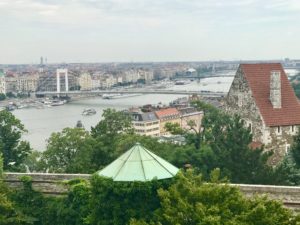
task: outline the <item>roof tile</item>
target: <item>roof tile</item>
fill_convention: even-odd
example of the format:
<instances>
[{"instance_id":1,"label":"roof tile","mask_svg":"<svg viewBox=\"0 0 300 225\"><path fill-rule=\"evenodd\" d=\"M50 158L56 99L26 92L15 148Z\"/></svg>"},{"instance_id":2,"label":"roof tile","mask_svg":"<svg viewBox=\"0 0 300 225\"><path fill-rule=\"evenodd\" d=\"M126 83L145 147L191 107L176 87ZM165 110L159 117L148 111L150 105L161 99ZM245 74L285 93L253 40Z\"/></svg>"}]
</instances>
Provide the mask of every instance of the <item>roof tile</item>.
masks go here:
<instances>
[{"instance_id":1,"label":"roof tile","mask_svg":"<svg viewBox=\"0 0 300 225\"><path fill-rule=\"evenodd\" d=\"M261 114L266 125L269 126L298 125L300 125L300 105L298 100L291 86L283 68L280 63L262 63L260 64L241 64L240 66L252 92L253 96ZM276 70L281 71L281 87L282 107L278 109L273 108L271 101L269 100L270 92L270 77L271 71Z\"/></svg>"}]
</instances>

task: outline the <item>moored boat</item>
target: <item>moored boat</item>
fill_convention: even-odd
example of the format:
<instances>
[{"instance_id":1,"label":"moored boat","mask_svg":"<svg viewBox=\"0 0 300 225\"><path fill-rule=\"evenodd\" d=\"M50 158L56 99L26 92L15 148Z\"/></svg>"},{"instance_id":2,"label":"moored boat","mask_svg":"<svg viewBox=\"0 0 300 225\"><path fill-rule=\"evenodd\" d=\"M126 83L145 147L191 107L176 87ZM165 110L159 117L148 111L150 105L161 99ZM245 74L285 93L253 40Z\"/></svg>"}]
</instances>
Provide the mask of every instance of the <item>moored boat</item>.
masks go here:
<instances>
[{"instance_id":1,"label":"moored boat","mask_svg":"<svg viewBox=\"0 0 300 225\"><path fill-rule=\"evenodd\" d=\"M83 110L82 115L87 116L96 114L96 110L92 108L88 108Z\"/></svg>"},{"instance_id":2,"label":"moored boat","mask_svg":"<svg viewBox=\"0 0 300 225\"><path fill-rule=\"evenodd\" d=\"M53 100L51 104L49 105L54 106L60 106L65 104L65 101L59 100Z\"/></svg>"}]
</instances>

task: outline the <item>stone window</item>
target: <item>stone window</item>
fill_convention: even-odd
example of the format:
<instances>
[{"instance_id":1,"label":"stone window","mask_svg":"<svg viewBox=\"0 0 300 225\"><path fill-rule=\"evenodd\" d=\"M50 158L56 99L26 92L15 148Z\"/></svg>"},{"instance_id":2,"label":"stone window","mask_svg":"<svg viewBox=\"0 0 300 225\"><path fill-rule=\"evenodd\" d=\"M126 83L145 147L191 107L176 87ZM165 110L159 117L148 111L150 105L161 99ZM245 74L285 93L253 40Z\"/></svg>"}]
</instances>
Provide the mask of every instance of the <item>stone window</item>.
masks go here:
<instances>
[{"instance_id":1,"label":"stone window","mask_svg":"<svg viewBox=\"0 0 300 225\"><path fill-rule=\"evenodd\" d=\"M249 127L251 134L252 132L252 123L250 121L248 127Z\"/></svg>"},{"instance_id":2,"label":"stone window","mask_svg":"<svg viewBox=\"0 0 300 225\"><path fill-rule=\"evenodd\" d=\"M296 129L295 125L293 125L290 127L291 133L294 133L292 134L296 133Z\"/></svg>"},{"instance_id":3,"label":"stone window","mask_svg":"<svg viewBox=\"0 0 300 225\"><path fill-rule=\"evenodd\" d=\"M290 149L290 144L286 144L286 153L288 153Z\"/></svg>"},{"instance_id":4,"label":"stone window","mask_svg":"<svg viewBox=\"0 0 300 225\"><path fill-rule=\"evenodd\" d=\"M281 127L279 125L276 129L276 133L279 135L281 135L282 131Z\"/></svg>"},{"instance_id":5,"label":"stone window","mask_svg":"<svg viewBox=\"0 0 300 225\"><path fill-rule=\"evenodd\" d=\"M243 95L244 94L240 93L238 95L238 105L240 108L243 104Z\"/></svg>"}]
</instances>

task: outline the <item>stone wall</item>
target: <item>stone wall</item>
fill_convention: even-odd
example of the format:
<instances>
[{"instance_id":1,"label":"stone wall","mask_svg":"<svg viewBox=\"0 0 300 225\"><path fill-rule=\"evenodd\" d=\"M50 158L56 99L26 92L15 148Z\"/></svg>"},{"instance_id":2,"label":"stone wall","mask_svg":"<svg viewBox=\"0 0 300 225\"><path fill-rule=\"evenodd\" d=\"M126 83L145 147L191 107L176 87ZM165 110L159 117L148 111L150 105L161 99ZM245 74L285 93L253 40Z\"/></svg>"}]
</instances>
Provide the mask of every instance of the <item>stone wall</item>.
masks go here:
<instances>
[{"instance_id":1,"label":"stone wall","mask_svg":"<svg viewBox=\"0 0 300 225\"><path fill-rule=\"evenodd\" d=\"M281 160L287 152L291 146L293 142L294 135L298 134L297 133L298 127L294 125L294 132L292 132L292 130L291 126L280 126L279 129L279 133L278 131L278 127L266 127L265 131L265 135L267 138L265 144L265 148L268 150L273 150L274 153L271 158L271 164L275 164Z\"/></svg>"},{"instance_id":2,"label":"stone wall","mask_svg":"<svg viewBox=\"0 0 300 225\"><path fill-rule=\"evenodd\" d=\"M293 143L293 136L297 133L298 127L294 125L294 132L291 131L291 126L281 126L280 129L281 131L279 135L276 127L270 127L266 126L264 122L262 117L253 97L252 92L244 75L240 67L239 68L234 79L230 89L226 98L225 108L228 113L233 114L238 114L244 120L247 127L251 126L252 133L253 137L253 141L257 142L261 142L265 146L265 150L268 151L272 150L274 154L270 157L269 162L272 165L274 165L281 161L286 153L287 147Z\"/></svg>"},{"instance_id":3,"label":"stone wall","mask_svg":"<svg viewBox=\"0 0 300 225\"><path fill-rule=\"evenodd\" d=\"M32 177L32 184L34 189L48 195L61 195L66 194L68 190L66 185L65 183L70 180L75 179L90 179L91 175L87 174L60 174L40 173L5 173L4 176L4 180L8 185L9 187L16 188L21 188L23 185L20 179L25 176L29 176Z\"/></svg>"},{"instance_id":4,"label":"stone wall","mask_svg":"<svg viewBox=\"0 0 300 225\"><path fill-rule=\"evenodd\" d=\"M32 176L32 184L34 189L48 195L64 195L68 192L66 185L64 185L65 182L74 179L90 179L91 175L87 174L58 174L36 173L6 173L4 179L7 184L12 188L22 188L22 183L19 179L24 176ZM231 184L231 185L239 187L240 189L246 196L251 198L255 195L266 195L273 199L279 200L283 202L285 206L292 209L296 211L300 211L300 187L286 186L255 185L235 184Z\"/></svg>"},{"instance_id":5,"label":"stone wall","mask_svg":"<svg viewBox=\"0 0 300 225\"><path fill-rule=\"evenodd\" d=\"M240 115L243 120L244 120L247 127L251 127L252 132L253 136L253 141L258 141L264 144L264 130L263 121L260 114L259 110L256 104L249 86L240 68L234 79L226 99L225 106L226 111L231 114L236 114Z\"/></svg>"}]
</instances>

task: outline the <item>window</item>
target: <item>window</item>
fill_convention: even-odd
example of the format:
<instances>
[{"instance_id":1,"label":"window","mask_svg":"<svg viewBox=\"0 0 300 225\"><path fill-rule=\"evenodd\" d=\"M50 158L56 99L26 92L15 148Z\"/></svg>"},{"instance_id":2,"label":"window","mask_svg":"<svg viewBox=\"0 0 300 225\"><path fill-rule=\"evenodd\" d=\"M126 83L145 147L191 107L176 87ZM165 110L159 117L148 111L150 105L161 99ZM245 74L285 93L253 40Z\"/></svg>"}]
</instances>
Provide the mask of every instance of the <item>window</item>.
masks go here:
<instances>
[{"instance_id":1,"label":"window","mask_svg":"<svg viewBox=\"0 0 300 225\"><path fill-rule=\"evenodd\" d=\"M250 121L248 127L249 127L251 134L252 132L252 123Z\"/></svg>"},{"instance_id":2,"label":"window","mask_svg":"<svg viewBox=\"0 0 300 225\"><path fill-rule=\"evenodd\" d=\"M288 153L290 149L290 144L286 144L286 153Z\"/></svg>"},{"instance_id":3,"label":"window","mask_svg":"<svg viewBox=\"0 0 300 225\"><path fill-rule=\"evenodd\" d=\"M295 133L295 129L296 130L294 125L292 125L291 128L291 132L294 133Z\"/></svg>"},{"instance_id":4,"label":"window","mask_svg":"<svg viewBox=\"0 0 300 225\"><path fill-rule=\"evenodd\" d=\"M239 93L238 96L238 105L240 108L243 104L243 94Z\"/></svg>"},{"instance_id":5,"label":"window","mask_svg":"<svg viewBox=\"0 0 300 225\"><path fill-rule=\"evenodd\" d=\"M281 127L279 125L276 130L277 135L278 134L281 134Z\"/></svg>"}]
</instances>

